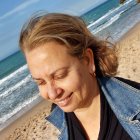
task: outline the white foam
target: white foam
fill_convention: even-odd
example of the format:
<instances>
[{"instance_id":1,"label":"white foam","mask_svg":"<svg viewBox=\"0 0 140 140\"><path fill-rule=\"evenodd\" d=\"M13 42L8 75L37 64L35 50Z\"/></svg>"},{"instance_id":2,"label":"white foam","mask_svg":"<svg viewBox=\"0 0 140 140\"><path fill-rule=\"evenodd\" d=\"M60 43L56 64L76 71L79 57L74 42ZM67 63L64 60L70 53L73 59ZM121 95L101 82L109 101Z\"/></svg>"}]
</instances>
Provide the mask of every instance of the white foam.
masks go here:
<instances>
[{"instance_id":1,"label":"white foam","mask_svg":"<svg viewBox=\"0 0 140 140\"><path fill-rule=\"evenodd\" d=\"M11 94L12 92L13 94L13 91L20 87L22 86L20 85L26 84L28 80L29 81L31 79L31 75L29 75L23 79L15 85L7 90L1 94L0 93L0 98L3 98Z\"/></svg>"},{"instance_id":2,"label":"white foam","mask_svg":"<svg viewBox=\"0 0 140 140\"><path fill-rule=\"evenodd\" d=\"M37 95L31 98L30 98L24 102L22 102L22 103L18 105L18 107L13 110L8 114L3 115L1 119L0 117L0 124L3 124L5 122L14 115L22 109L24 108L28 106L27 105L31 104L31 103L39 97L39 94L37 94ZM23 111L24 110L22 110L22 111ZM0 129L1 129L1 128L0 127Z\"/></svg>"},{"instance_id":3,"label":"white foam","mask_svg":"<svg viewBox=\"0 0 140 140\"><path fill-rule=\"evenodd\" d=\"M111 10L103 16L94 22L87 26L87 28L89 28L90 30L91 27L100 25L100 24L108 19L109 19L116 14L118 14L116 13L122 10L123 12L129 8L129 4L130 6L133 1L134 0L128 0L130 1L124 2L126 3L122 5L122 4L118 7L114 9Z\"/></svg>"},{"instance_id":4,"label":"white foam","mask_svg":"<svg viewBox=\"0 0 140 140\"><path fill-rule=\"evenodd\" d=\"M92 31L91 32L95 34L102 30L106 28L116 21L117 20L118 20L121 14L122 12L123 14L123 11L113 17L108 21L104 24Z\"/></svg>"},{"instance_id":5,"label":"white foam","mask_svg":"<svg viewBox=\"0 0 140 140\"><path fill-rule=\"evenodd\" d=\"M27 69L27 64L23 66L18 69L6 77L0 80L0 86L3 82L7 81L15 76L20 73Z\"/></svg>"}]
</instances>

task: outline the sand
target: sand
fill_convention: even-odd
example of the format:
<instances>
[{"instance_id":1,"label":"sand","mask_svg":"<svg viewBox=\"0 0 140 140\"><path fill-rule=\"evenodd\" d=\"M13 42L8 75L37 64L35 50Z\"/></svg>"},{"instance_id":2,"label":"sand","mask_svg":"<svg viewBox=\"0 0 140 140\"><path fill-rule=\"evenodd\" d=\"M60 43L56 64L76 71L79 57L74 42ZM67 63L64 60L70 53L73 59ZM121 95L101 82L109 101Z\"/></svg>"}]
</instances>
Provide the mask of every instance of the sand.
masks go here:
<instances>
[{"instance_id":1,"label":"sand","mask_svg":"<svg viewBox=\"0 0 140 140\"><path fill-rule=\"evenodd\" d=\"M21 117L15 121L9 126L5 129L0 132L0 140L56 140L59 133L59 131L51 124L47 121L46 122L45 117L49 115L51 106L51 103L45 100L42 101L27 112Z\"/></svg>"},{"instance_id":2,"label":"sand","mask_svg":"<svg viewBox=\"0 0 140 140\"><path fill-rule=\"evenodd\" d=\"M140 83L140 23L138 23L128 32L122 37L118 44L119 48L119 60L118 75L122 77L136 81Z\"/></svg>"},{"instance_id":3,"label":"sand","mask_svg":"<svg viewBox=\"0 0 140 140\"><path fill-rule=\"evenodd\" d=\"M57 129L44 119L46 115L47 116L48 116L50 111L51 103L48 102L44 100L43 101L34 107L29 111L26 113L21 117L15 121L9 126L2 131L0 133L0 140L57 140L57 134L58 136L59 132ZM120 76L129 79L139 82L140 82L140 23L139 23L128 32L124 35L118 43L119 49L118 48L119 56L119 65L118 72L117 76Z\"/></svg>"}]
</instances>

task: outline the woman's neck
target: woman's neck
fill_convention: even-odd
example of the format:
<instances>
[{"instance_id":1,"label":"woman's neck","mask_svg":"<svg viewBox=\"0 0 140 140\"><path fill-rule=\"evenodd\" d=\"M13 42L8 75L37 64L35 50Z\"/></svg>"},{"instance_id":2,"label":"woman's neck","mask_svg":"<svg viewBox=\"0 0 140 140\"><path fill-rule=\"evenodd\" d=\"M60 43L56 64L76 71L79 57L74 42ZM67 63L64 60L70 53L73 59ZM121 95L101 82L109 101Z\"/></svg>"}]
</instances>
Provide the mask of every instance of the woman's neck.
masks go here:
<instances>
[{"instance_id":1,"label":"woman's neck","mask_svg":"<svg viewBox=\"0 0 140 140\"><path fill-rule=\"evenodd\" d=\"M91 102L90 106L88 106L88 107L74 112L84 129L88 137L88 139L92 140L93 138L94 140L98 138L100 127L100 109L101 111L100 106L100 94L98 86L95 86L96 91L93 91L97 93L94 93L94 97Z\"/></svg>"}]
</instances>

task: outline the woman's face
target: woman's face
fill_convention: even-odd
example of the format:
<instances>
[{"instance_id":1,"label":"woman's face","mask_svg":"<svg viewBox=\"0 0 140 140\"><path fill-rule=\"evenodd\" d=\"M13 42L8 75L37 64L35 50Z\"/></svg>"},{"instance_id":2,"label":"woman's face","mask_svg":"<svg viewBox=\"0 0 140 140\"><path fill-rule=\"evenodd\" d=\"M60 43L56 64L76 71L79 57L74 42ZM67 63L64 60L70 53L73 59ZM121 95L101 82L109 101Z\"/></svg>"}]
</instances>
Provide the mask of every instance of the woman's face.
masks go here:
<instances>
[{"instance_id":1,"label":"woman's face","mask_svg":"<svg viewBox=\"0 0 140 140\"><path fill-rule=\"evenodd\" d=\"M75 111L82 108L86 108L90 103L90 102L93 98L94 84L95 78L91 77L90 73L93 71L94 64L92 58L93 60L92 52L91 50L87 50L85 58L81 60L68 54L67 50L67 46L61 45L55 42L50 42L38 47L29 52L26 52L25 54L27 61L28 66L30 70L31 74L33 78L36 82L39 88L40 94L42 97L58 105L62 110L66 112L70 112Z\"/></svg>"}]
</instances>

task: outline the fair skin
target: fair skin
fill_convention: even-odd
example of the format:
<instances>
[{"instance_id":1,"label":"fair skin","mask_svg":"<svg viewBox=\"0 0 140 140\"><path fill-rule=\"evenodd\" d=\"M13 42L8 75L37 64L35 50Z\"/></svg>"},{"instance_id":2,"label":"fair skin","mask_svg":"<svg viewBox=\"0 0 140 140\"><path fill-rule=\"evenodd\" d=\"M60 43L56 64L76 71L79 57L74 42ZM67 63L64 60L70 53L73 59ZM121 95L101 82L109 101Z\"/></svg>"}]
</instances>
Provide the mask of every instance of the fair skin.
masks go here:
<instances>
[{"instance_id":1,"label":"fair skin","mask_svg":"<svg viewBox=\"0 0 140 140\"><path fill-rule=\"evenodd\" d=\"M68 54L68 50L65 45L61 45L56 42L49 42L36 48L31 51L25 51L25 54L27 61L28 66L30 70L32 76L38 85L41 96L46 99L56 104L65 112L74 112L77 117L83 126L87 134L88 139L93 140L97 139L98 137L100 126L100 99L98 86L97 81L95 77L90 75L95 71L95 69L92 50L88 49L86 50L85 55L83 59L79 59Z\"/></svg>"}]
</instances>

